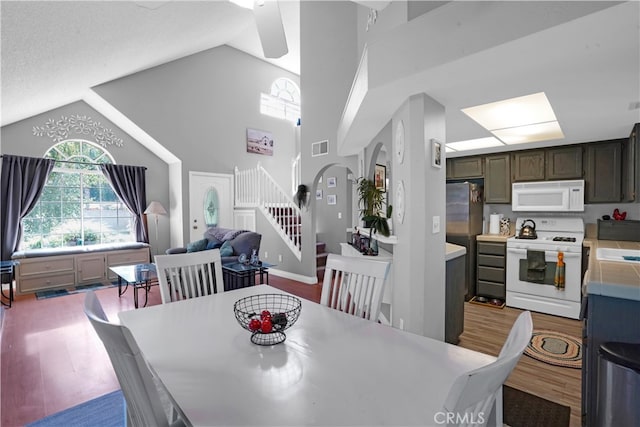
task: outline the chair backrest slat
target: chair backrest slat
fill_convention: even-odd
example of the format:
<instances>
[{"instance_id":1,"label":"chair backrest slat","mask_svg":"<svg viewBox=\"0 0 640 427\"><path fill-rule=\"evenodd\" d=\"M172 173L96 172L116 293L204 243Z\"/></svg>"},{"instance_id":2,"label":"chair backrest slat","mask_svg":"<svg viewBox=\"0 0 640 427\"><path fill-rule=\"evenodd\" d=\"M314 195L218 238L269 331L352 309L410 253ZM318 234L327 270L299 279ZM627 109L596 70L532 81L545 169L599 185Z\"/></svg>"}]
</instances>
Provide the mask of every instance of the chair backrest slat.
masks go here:
<instances>
[{"instance_id":1,"label":"chair backrest slat","mask_svg":"<svg viewBox=\"0 0 640 427\"><path fill-rule=\"evenodd\" d=\"M378 321L386 279L389 269L390 263L367 258L355 257L348 257L329 253L327 259L321 297L321 304L360 317L374 321Z\"/></svg>"},{"instance_id":2,"label":"chair backrest slat","mask_svg":"<svg viewBox=\"0 0 640 427\"><path fill-rule=\"evenodd\" d=\"M182 254L160 255L155 256L156 269L161 293L162 302L165 303L212 294L224 291L221 257L219 249L211 249L202 251Z\"/></svg>"}]
</instances>

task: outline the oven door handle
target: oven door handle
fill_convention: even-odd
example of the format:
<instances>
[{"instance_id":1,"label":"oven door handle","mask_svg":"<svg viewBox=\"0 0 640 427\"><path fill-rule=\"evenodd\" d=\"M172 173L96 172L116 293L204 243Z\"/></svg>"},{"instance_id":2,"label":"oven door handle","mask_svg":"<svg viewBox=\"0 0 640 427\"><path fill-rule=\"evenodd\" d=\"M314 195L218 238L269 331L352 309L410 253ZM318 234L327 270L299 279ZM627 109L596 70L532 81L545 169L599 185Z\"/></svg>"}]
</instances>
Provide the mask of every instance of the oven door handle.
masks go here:
<instances>
[{"instance_id":1,"label":"oven door handle","mask_svg":"<svg viewBox=\"0 0 640 427\"><path fill-rule=\"evenodd\" d=\"M507 248L507 252L519 255L526 255L527 249ZM575 252L563 252L565 260L567 258L572 258L581 257L581 253ZM545 254L549 253L554 254L556 254L560 251L551 250L547 250L546 249Z\"/></svg>"}]
</instances>

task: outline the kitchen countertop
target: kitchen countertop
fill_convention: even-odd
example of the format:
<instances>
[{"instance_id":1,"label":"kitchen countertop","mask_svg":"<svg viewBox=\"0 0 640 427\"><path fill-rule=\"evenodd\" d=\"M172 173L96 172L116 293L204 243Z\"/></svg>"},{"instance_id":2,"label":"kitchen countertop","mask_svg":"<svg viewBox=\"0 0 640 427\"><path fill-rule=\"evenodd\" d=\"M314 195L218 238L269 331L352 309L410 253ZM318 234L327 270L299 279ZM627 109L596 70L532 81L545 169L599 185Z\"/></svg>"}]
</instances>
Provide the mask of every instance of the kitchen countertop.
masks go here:
<instances>
[{"instance_id":1,"label":"kitchen countertop","mask_svg":"<svg viewBox=\"0 0 640 427\"><path fill-rule=\"evenodd\" d=\"M507 235L491 234L484 234L476 236L476 241L495 242L506 243L507 239L514 236L514 234Z\"/></svg>"},{"instance_id":2,"label":"kitchen countertop","mask_svg":"<svg viewBox=\"0 0 640 427\"><path fill-rule=\"evenodd\" d=\"M590 249L590 253L586 276L584 282L587 288L582 291L594 295L598 295L640 301L640 262L634 263L607 261L599 261L596 257L596 252L597 248L631 249L640 251L640 242L600 240L593 238L585 238L583 244Z\"/></svg>"},{"instance_id":3,"label":"kitchen countertop","mask_svg":"<svg viewBox=\"0 0 640 427\"><path fill-rule=\"evenodd\" d=\"M466 248L463 246L461 246L453 244L447 242L446 245L445 261L448 261L457 258L466 254Z\"/></svg>"}]
</instances>

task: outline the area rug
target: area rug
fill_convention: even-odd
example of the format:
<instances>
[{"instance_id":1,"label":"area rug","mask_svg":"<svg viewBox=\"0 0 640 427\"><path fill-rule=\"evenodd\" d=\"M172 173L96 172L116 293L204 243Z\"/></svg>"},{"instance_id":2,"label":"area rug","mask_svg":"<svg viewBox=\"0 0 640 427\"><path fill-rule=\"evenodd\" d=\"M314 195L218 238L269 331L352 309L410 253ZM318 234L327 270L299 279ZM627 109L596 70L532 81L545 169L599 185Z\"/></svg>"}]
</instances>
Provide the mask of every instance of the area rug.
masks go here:
<instances>
[{"instance_id":1,"label":"area rug","mask_svg":"<svg viewBox=\"0 0 640 427\"><path fill-rule=\"evenodd\" d=\"M571 410L569 406L564 406L525 392L505 385L503 389L503 423L511 427L568 427L570 424L570 414Z\"/></svg>"},{"instance_id":2,"label":"area rug","mask_svg":"<svg viewBox=\"0 0 640 427\"><path fill-rule=\"evenodd\" d=\"M546 330L534 330L529 344L525 350L525 354L537 360L553 365L580 369L582 366L582 344L579 338L559 332Z\"/></svg>"},{"instance_id":3,"label":"area rug","mask_svg":"<svg viewBox=\"0 0 640 427\"><path fill-rule=\"evenodd\" d=\"M66 289L61 289L41 291L36 292L36 297L39 301L39 299L45 299L62 296L74 294L82 292L86 292L90 290L97 290L109 288L113 287L118 285L118 281L107 284L103 283L97 283L84 285L80 285Z\"/></svg>"},{"instance_id":4,"label":"area rug","mask_svg":"<svg viewBox=\"0 0 640 427\"><path fill-rule=\"evenodd\" d=\"M27 427L91 427L95 426L106 427L124 427L126 424L126 409L124 398L120 389L115 391L43 418L27 425Z\"/></svg>"},{"instance_id":5,"label":"area rug","mask_svg":"<svg viewBox=\"0 0 640 427\"><path fill-rule=\"evenodd\" d=\"M503 389L503 422L510 427L568 427L570 420L570 408L505 385ZM27 425L27 427L50 427L67 426L82 427L89 426L112 427L120 427L125 425L126 413L126 406L121 390L113 392L41 419Z\"/></svg>"}]
</instances>

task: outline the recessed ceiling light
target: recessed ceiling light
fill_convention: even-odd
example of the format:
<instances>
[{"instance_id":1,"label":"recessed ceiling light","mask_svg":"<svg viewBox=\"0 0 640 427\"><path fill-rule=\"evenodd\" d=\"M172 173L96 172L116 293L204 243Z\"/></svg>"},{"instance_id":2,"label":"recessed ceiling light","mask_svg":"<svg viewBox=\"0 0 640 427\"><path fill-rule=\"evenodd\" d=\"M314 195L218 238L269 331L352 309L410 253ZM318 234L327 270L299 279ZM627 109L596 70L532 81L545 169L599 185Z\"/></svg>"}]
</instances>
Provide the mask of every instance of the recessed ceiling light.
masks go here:
<instances>
[{"instance_id":1,"label":"recessed ceiling light","mask_svg":"<svg viewBox=\"0 0 640 427\"><path fill-rule=\"evenodd\" d=\"M542 141L552 139L559 139L564 137L551 106L544 92L533 94L462 109L464 113L491 132L497 137L508 144Z\"/></svg>"},{"instance_id":2,"label":"recessed ceiling light","mask_svg":"<svg viewBox=\"0 0 640 427\"><path fill-rule=\"evenodd\" d=\"M486 137L483 138L468 140L446 143L445 147L452 149L456 151L463 151L477 149L487 148L499 146L505 146L501 141L494 137Z\"/></svg>"}]
</instances>

